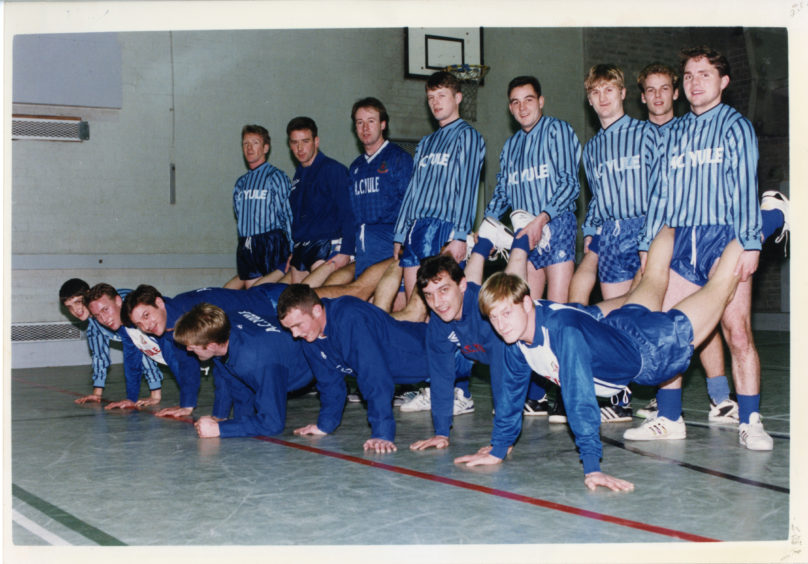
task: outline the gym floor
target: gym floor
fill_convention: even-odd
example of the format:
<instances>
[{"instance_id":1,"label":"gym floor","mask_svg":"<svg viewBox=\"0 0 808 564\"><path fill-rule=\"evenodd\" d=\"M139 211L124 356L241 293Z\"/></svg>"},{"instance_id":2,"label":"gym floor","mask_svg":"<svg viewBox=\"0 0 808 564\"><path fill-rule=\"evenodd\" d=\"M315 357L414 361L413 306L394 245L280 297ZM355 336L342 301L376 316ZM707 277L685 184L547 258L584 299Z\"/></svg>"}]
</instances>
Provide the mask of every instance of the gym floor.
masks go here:
<instances>
[{"instance_id":1,"label":"gym floor","mask_svg":"<svg viewBox=\"0 0 808 564\"><path fill-rule=\"evenodd\" d=\"M274 437L199 440L190 421L157 418L149 411L105 411L102 405L75 405L73 399L89 391L89 367L13 370L11 381L11 528L6 527L6 547L22 559L56 554L43 546L148 546L152 557L169 547L206 547L196 559L233 557L233 545L284 559L303 546L321 562L365 555L375 561L452 560L496 562L524 560L612 561L669 559L674 562L696 553L696 560L731 561L725 541L778 541L744 545L742 559L775 561L800 550L790 545L790 500L789 333L757 332L756 337L762 363L762 416L775 445L772 452L750 452L738 446L737 428L707 423L708 400L702 371L696 364L685 377L684 410L688 436L684 441L629 443L622 440L623 430L642 421L603 425L603 471L634 482L634 492L587 491L569 427L549 423L546 417L525 418L522 436L504 465L471 469L453 464L453 459L488 444L492 419L487 370L475 367L471 385L477 411L456 418L449 449L412 452L407 445L432 433L430 413L396 413L398 453L365 455L361 446L369 434L363 404L346 404L342 425L330 437L293 437L292 429L316 421L319 402L313 394L289 399L286 432ZM124 397L122 366L112 366L105 398ZM203 379L198 415L209 414L213 395L211 378ZM179 396L173 378L166 377L162 406L175 405ZM570 547L572 543L654 543L606 548ZM634 391L633 408L643 407L654 391L643 388ZM102 549L100 555L134 554L123 549Z\"/></svg>"}]
</instances>

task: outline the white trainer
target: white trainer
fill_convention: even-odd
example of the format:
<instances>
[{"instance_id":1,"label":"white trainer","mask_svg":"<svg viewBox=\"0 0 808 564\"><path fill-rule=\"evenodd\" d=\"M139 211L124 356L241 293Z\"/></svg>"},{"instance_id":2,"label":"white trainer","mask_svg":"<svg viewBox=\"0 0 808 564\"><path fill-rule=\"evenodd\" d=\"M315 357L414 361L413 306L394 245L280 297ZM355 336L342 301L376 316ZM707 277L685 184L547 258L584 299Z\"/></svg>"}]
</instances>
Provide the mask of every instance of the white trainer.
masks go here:
<instances>
[{"instance_id":1,"label":"white trainer","mask_svg":"<svg viewBox=\"0 0 808 564\"><path fill-rule=\"evenodd\" d=\"M729 398L717 404L710 400L710 410L708 416L708 420L713 423L739 424L739 417L738 404L733 400Z\"/></svg>"},{"instance_id":2,"label":"white trainer","mask_svg":"<svg viewBox=\"0 0 808 564\"><path fill-rule=\"evenodd\" d=\"M759 412L754 412L750 414L749 423L743 423L739 425L739 443L746 448L750 450L763 451L769 451L773 449L773 439L764 429Z\"/></svg>"},{"instance_id":3,"label":"white trainer","mask_svg":"<svg viewBox=\"0 0 808 564\"><path fill-rule=\"evenodd\" d=\"M771 190L764 192L761 198L760 207L761 210L780 210L783 214L784 218L784 222L780 235L776 238L775 242L779 243L786 237L790 230L790 201L785 195L778 191Z\"/></svg>"},{"instance_id":4,"label":"white trainer","mask_svg":"<svg viewBox=\"0 0 808 564\"><path fill-rule=\"evenodd\" d=\"M460 415L474 412L474 403L472 397L465 397L463 390L455 387L454 392L453 415Z\"/></svg>"},{"instance_id":5,"label":"white trainer","mask_svg":"<svg viewBox=\"0 0 808 564\"><path fill-rule=\"evenodd\" d=\"M652 419L657 417L658 413L658 407L656 398L652 398L646 406L637 410L636 415L641 418L648 419Z\"/></svg>"},{"instance_id":6,"label":"white trainer","mask_svg":"<svg viewBox=\"0 0 808 564\"><path fill-rule=\"evenodd\" d=\"M401 412L410 412L427 411L431 409L431 393L430 388L421 388L417 394L407 401L401 404L399 408Z\"/></svg>"},{"instance_id":7,"label":"white trainer","mask_svg":"<svg viewBox=\"0 0 808 564\"><path fill-rule=\"evenodd\" d=\"M623 435L623 439L638 441L663 440L680 440L686 438L686 427L681 415L675 422L665 417L660 416L652 419L646 419L640 426L626 430Z\"/></svg>"},{"instance_id":8,"label":"white trainer","mask_svg":"<svg viewBox=\"0 0 808 564\"><path fill-rule=\"evenodd\" d=\"M505 251L509 250L513 242L513 233L504 224L493 218L489 217L485 217L482 222L478 230L478 237L485 238L491 240L495 248L499 251Z\"/></svg>"},{"instance_id":9,"label":"white trainer","mask_svg":"<svg viewBox=\"0 0 808 564\"><path fill-rule=\"evenodd\" d=\"M510 215L511 222L513 227L513 232L516 233L522 229L535 219L535 216L524 210L518 209L520 210L514 210Z\"/></svg>"},{"instance_id":10,"label":"white trainer","mask_svg":"<svg viewBox=\"0 0 808 564\"><path fill-rule=\"evenodd\" d=\"M420 392L415 390L411 390L398 395L394 396L393 405L395 407L399 407L403 404L413 399Z\"/></svg>"},{"instance_id":11,"label":"white trainer","mask_svg":"<svg viewBox=\"0 0 808 564\"><path fill-rule=\"evenodd\" d=\"M515 235L517 233L535 219L535 216L524 210L515 210L510 215L511 222L513 226L513 231ZM545 225L543 229L541 239L537 246L537 249L540 255L541 253L549 248L551 236L549 225Z\"/></svg>"}]
</instances>

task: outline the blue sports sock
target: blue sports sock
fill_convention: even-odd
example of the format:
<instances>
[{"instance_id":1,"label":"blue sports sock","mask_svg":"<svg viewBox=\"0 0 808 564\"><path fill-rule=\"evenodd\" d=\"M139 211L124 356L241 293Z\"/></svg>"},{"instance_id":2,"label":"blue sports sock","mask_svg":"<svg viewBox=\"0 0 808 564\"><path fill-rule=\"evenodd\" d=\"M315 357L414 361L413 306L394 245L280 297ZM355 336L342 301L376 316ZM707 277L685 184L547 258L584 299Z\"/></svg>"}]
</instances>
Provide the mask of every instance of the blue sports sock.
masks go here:
<instances>
[{"instance_id":1,"label":"blue sports sock","mask_svg":"<svg viewBox=\"0 0 808 564\"><path fill-rule=\"evenodd\" d=\"M706 379L708 394L714 403L718 404L729 398L730 392L728 381L725 375L718 376Z\"/></svg>"},{"instance_id":2,"label":"blue sports sock","mask_svg":"<svg viewBox=\"0 0 808 564\"><path fill-rule=\"evenodd\" d=\"M678 420L682 412L682 393L681 389L659 389L657 392L658 412L658 416L665 417L670 420L674 421Z\"/></svg>"},{"instance_id":3,"label":"blue sports sock","mask_svg":"<svg viewBox=\"0 0 808 564\"><path fill-rule=\"evenodd\" d=\"M517 249L521 249L528 253L530 252L530 248L529 237L525 234L518 238L515 238L512 244L511 250Z\"/></svg>"},{"instance_id":4,"label":"blue sports sock","mask_svg":"<svg viewBox=\"0 0 808 564\"><path fill-rule=\"evenodd\" d=\"M754 412L759 412L760 394L752 395L743 395L737 394L737 398L739 407L739 419L740 423L749 423L750 414Z\"/></svg>"},{"instance_id":5,"label":"blue sports sock","mask_svg":"<svg viewBox=\"0 0 808 564\"><path fill-rule=\"evenodd\" d=\"M784 214L779 210L776 209L772 210L761 210L762 220L762 226L761 231L764 241L770 236L784 225Z\"/></svg>"},{"instance_id":6,"label":"blue sports sock","mask_svg":"<svg viewBox=\"0 0 808 564\"><path fill-rule=\"evenodd\" d=\"M481 254L483 257L488 258L490 254L493 247L493 243L491 240L483 238L479 238L472 250L473 253Z\"/></svg>"},{"instance_id":7,"label":"blue sports sock","mask_svg":"<svg viewBox=\"0 0 808 564\"><path fill-rule=\"evenodd\" d=\"M541 400L547 394L544 386L550 383L547 380L533 373L532 374L528 392L527 399L532 400Z\"/></svg>"}]
</instances>

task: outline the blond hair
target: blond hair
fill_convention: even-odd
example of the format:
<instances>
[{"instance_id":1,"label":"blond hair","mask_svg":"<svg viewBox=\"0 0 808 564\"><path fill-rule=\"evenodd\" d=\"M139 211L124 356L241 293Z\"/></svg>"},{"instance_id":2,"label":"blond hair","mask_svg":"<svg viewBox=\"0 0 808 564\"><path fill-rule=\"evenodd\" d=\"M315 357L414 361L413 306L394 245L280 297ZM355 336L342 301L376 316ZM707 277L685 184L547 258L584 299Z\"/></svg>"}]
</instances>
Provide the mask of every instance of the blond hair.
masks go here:
<instances>
[{"instance_id":1,"label":"blond hair","mask_svg":"<svg viewBox=\"0 0 808 564\"><path fill-rule=\"evenodd\" d=\"M504 301L508 301L514 304L522 303L525 297L530 295L530 291L526 282L521 278L517 276L503 272L497 272L487 279L480 290L478 302L481 311L484 316L488 316L496 303Z\"/></svg>"},{"instance_id":2,"label":"blond hair","mask_svg":"<svg viewBox=\"0 0 808 564\"><path fill-rule=\"evenodd\" d=\"M211 343L223 344L229 341L230 329L230 322L225 312L217 306L207 303L199 303L179 318L174 328L174 342L184 346L205 346Z\"/></svg>"},{"instance_id":3,"label":"blond hair","mask_svg":"<svg viewBox=\"0 0 808 564\"><path fill-rule=\"evenodd\" d=\"M598 84L602 82L611 82L621 89L625 87L624 75L622 70L614 64L598 64L591 67L585 78L585 88L587 93Z\"/></svg>"}]
</instances>

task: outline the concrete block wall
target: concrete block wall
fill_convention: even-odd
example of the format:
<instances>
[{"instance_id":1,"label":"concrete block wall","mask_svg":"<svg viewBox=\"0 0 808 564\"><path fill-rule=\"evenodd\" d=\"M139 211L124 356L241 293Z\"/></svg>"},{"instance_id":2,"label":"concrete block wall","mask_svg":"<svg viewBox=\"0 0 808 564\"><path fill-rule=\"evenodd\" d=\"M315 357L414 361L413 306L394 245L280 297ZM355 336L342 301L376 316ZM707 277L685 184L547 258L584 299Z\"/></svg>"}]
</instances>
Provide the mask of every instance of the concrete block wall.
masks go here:
<instances>
[{"instance_id":1,"label":"concrete block wall","mask_svg":"<svg viewBox=\"0 0 808 564\"><path fill-rule=\"evenodd\" d=\"M17 141L12 142L12 300L11 322L49 322L66 320L56 295L61 282L73 275L130 288L147 281L170 295L193 288L224 283L234 273L236 233L231 197L234 180L245 171L240 149L240 127L246 123L262 123L272 135L270 162L292 176L295 165L284 140L287 120L299 114L312 116L319 125L322 151L347 164L360 152L349 117L352 102L368 94L381 98L388 107L393 138L418 139L435 129L424 100L424 80L404 78L404 29L364 29L120 32L123 108L111 109L14 105L13 112L76 115L90 122L90 140L80 143ZM491 69L478 93L478 119L474 124L488 143L482 190L486 201L494 188L501 146L516 127L507 110L506 84L514 75L536 74L542 82L546 114L569 121L583 143L596 131L585 96L582 79L591 62L609 60L622 64L631 77L649 60L660 59L674 64L677 47L715 36L709 30L562 28L484 28L484 61ZM757 61L784 52L784 33L776 30L744 35L743 30L725 30L733 55L733 62L742 74L744 46L753 45ZM767 182L780 186L787 181L787 132L770 146L762 144ZM755 73L754 87L743 90L740 76L736 96L748 96L774 81L787 96L787 78L777 68ZM169 204L170 164L176 165L176 203ZM636 89L630 91L629 114L642 118Z\"/></svg>"}]
</instances>

